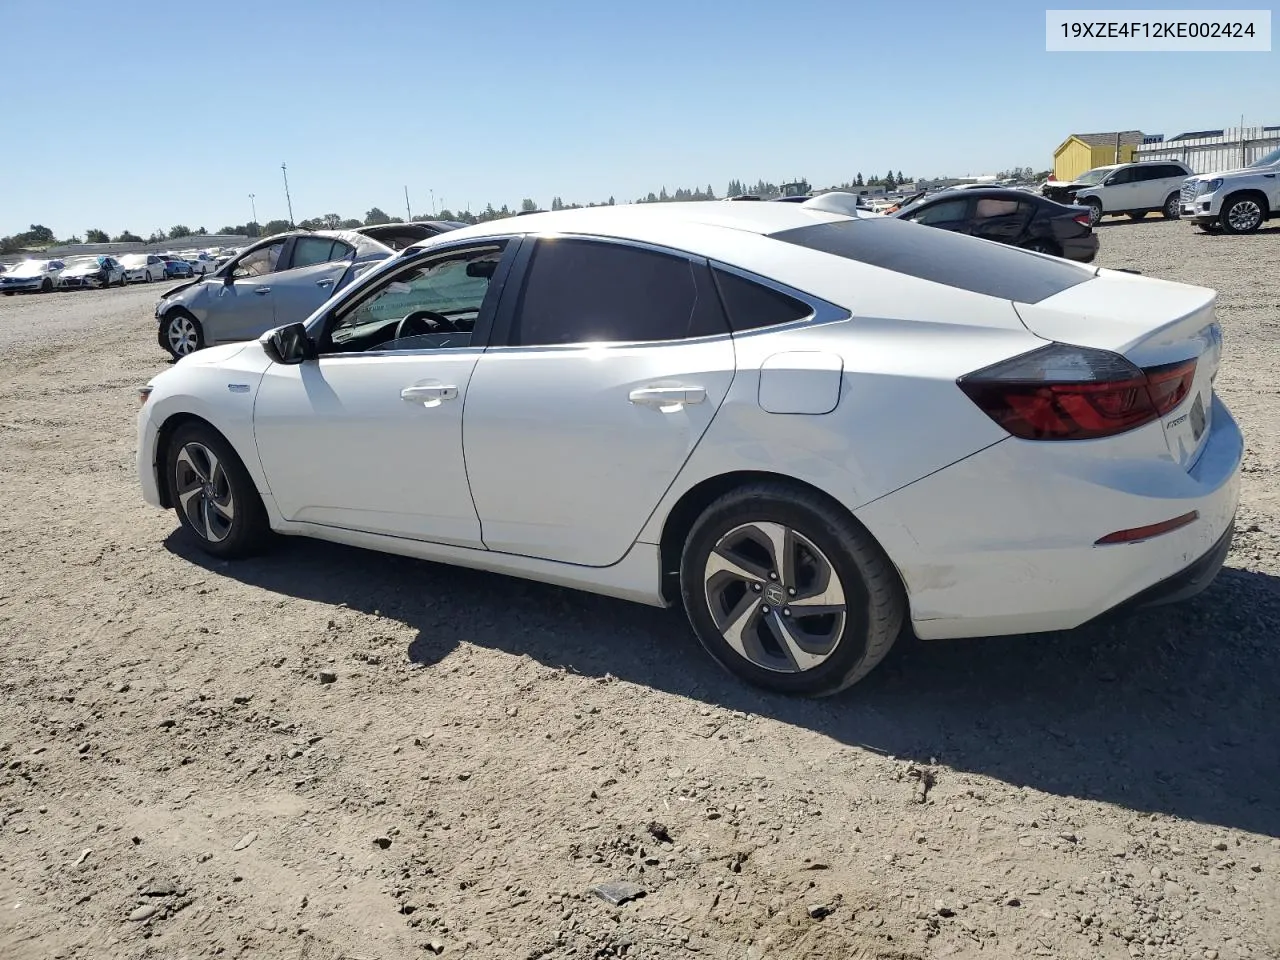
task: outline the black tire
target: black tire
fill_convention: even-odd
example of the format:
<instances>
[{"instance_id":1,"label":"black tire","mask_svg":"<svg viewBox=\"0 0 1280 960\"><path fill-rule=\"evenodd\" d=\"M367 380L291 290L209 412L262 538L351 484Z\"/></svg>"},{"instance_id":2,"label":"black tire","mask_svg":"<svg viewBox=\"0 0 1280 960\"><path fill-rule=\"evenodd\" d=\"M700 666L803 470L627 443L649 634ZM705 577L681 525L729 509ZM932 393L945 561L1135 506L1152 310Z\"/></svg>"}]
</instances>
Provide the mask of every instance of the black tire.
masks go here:
<instances>
[{"instance_id":1,"label":"black tire","mask_svg":"<svg viewBox=\"0 0 1280 960\"><path fill-rule=\"evenodd\" d=\"M1174 192L1167 197L1161 211L1163 218L1169 220L1176 220L1181 218L1181 204L1179 192Z\"/></svg>"},{"instance_id":2,"label":"black tire","mask_svg":"<svg viewBox=\"0 0 1280 960\"><path fill-rule=\"evenodd\" d=\"M680 569L682 599L693 630L704 648L726 669L753 685L778 692L816 697L836 694L866 676L886 655L902 630L907 603L897 572L882 550L860 524L819 494L784 482L759 482L736 489L712 503L695 522L684 543ZM826 560L844 599L843 614L834 615L829 622L830 637L820 662L806 669L783 670L797 666L797 659L785 653L775 639L772 644L782 657L774 657L775 669L759 665L729 644L717 623L712 603L723 604L729 590L721 589L713 601L711 584L722 574L706 575L707 563L719 543L759 524L780 526L794 532L785 542L807 551L810 544L821 554L814 568ZM796 624L813 618L790 619L792 612L786 606L787 590L762 578L750 587L741 579L737 610L751 608L747 629L761 631L750 642L759 653L769 656L767 636L778 636L765 624L771 614L777 622ZM802 566L793 554L787 565L793 571ZM804 570L790 574L799 588ZM753 601L748 591L753 590L760 598ZM771 592L777 597L766 603Z\"/></svg>"},{"instance_id":3,"label":"black tire","mask_svg":"<svg viewBox=\"0 0 1280 960\"><path fill-rule=\"evenodd\" d=\"M127 286L127 279L125 274L122 270L120 278L119 285L122 289Z\"/></svg>"},{"instance_id":4,"label":"black tire","mask_svg":"<svg viewBox=\"0 0 1280 960\"><path fill-rule=\"evenodd\" d=\"M1131 220L1136 222L1144 219L1147 215L1147 211L1132 211L1127 214Z\"/></svg>"},{"instance_id":5,"label":"black tire","mask_svg":"<svg viewBox=\"0 0 1280 960\"><path fill-rule=\"evenodd\" d=\"M1228 197L1223 203L1219 217L1219 221L1222 231L1227 234L1244 234L1256 232L1266 218L1265 200L1259 195L1247 192Z\"/></svg>"},{"instance_id":6,"label":"black tire","mask_svg":"<svg viewBox=\"0 0 1280 960\"><path fill-rule=\"evenodd\" d=\"M183 308L172 308L161 319L158 332L159 345L168 352L175 360L204 348L206 344L202 326L196 317ZM194 334L194 342L189 349L184 349L184 344L191 344L191 334Z\"/></svg>"},{"instance_id":7,"label":"black tire","mask_svg":"<svg viewBox=\"0 0 1280 960\"><path fill-rule=\"evenodd\" d=\"M53 291L54 287L50 278L46 277L42 281L40 293L49 293Z\"/></svg>"},{"instance_id":8,"label":"black tire","mask_svg":"<svg viewBox=\"0 0 1280 960\"><path fill-rule=\"evenodd\" d=\"M183 528L201 550L219 558L231 559L252 555L263 548L270 536L269 522L259 494L243 463L229 443L208 424L194 422L179 427L169 439L163 456L164 478L172 504ZM214 459L216 463L211 478L202 479L201 471L207 472ZM190 492L193 480L199 490ZM229 520L225 511L229 508L232 515Z\"/></svg>"},{"instance_id":9,"label":"black tire","mask_svg":"<svg viewBox=\"0 0 1280 960\"><path fill-rule=\"evenodd\" d=\"M1103 216L1103 207L1101 201L1095 198L1090 198L1085 201L1085 205L1089 208L1090 225L1095 227L1099 224Z\"/></svg>"}]
</instances>

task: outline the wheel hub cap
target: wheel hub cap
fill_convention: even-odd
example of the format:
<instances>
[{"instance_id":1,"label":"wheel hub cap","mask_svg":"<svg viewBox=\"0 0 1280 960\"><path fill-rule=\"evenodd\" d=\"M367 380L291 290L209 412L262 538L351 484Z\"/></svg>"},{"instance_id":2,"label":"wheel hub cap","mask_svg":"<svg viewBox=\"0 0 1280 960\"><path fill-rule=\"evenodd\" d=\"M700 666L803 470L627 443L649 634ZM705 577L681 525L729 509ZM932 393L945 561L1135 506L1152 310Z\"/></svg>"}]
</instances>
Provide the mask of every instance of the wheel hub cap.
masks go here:
<instances>
[{"instance_id":1,"label":"wheel hub cap","mask_svg":"<svg viewBox=\"0 0 1280 960\"><path fill-rule=\"evenodd\" d=\"M230 534L236 511L228 475L216 455L203 444L193 442L185 445L179 453L174 465L174 478L179 508L185 518L198 535L211 542L221 542Z\"/></svg>"},{"instance_id":2,"label":"wheel hub cap","mask_svg":"<svg viewBox=\"0 0 1280 960\"><path fill-rule=\"evenodd\" d=\"M833 565L821 550L800 532L778 523L762 522L737 526L720 537L707 559L704 571L704 594L713 619L725 642L740 656L759 668L781 673L797 673L816 668L831 658L841 640L848 612L845 592Z\"/></svg>"}]
</instances>

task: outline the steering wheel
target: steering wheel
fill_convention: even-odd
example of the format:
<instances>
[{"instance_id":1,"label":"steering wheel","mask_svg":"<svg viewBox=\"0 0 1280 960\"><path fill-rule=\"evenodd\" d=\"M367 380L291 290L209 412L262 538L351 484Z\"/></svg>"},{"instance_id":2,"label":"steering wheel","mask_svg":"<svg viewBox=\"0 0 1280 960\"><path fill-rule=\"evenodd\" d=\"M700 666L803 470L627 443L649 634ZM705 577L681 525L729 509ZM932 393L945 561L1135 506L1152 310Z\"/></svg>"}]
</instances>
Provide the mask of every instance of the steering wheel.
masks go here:
<instances>
[{"instance_id":1,"label":"steering wheel","mask_svg":"<svg viewBox=\"0 0 1280 960\"><path fill-rule=\"evenodd\" d=\"M418 335L446 332L454 332L456 328L452 321L444 315L429 310L419 310L411 313L402 318L396 326L393 339L397 340Z\"/></svg>"}]
</instances>

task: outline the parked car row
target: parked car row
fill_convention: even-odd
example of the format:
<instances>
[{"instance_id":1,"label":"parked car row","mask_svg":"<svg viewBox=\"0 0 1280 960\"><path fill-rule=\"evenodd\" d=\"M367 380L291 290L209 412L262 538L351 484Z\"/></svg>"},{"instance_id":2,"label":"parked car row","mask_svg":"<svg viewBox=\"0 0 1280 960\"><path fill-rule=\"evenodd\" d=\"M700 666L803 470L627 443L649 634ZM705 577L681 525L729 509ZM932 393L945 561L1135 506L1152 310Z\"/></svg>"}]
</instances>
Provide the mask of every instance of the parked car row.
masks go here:
<instances>
[{"instance_id":1,"label":"parked car row","mask_svg":"<svg viewBox=\"0 0 1280 960\"><path fill-rule=\"evenodd\" d=\"M1188 598L1212 582L1230 548L1243 450L1242 434L1213 387L1223 350L1213 291L1016 249L1089 235L1088 211L1016 191L973 189L925 199L893 216L871 215L829 194L799 203L686 203L623 205L533 214L441 233L392 252L393 236L371 232L295 232L256 243L215 273L160 301L161 342L175 354L206 343L240 340L183 358L140 389L137 466L144 501L171 510L196 546L225 561L265 548L274 531L519 576L683 611L708 654L747 681L785 694L829 695L867 676L908 626L924 640L1068 630L1111 611ZM168 318L186 319L184 348L165 340Z\"/></svg>"},{"instance_id":2,"label":"parked car row","mask_svg":"<svg viewBox=\"0 0 1280 960\"><path fill-rule=\"evenodd\" d=\"M1204 231L1237 234L1254 232L1268 219L1280 217L1280 148L1267 154L1246 167L1218 173L1194 175L1187 163L1173 160L1140 161L1099 166L1067 182L1048 180L1040 190L1049 199L1086 207L1095 226L1104 216L1126 215L1137 221L1156 211L1168 219L1187 218Z\"/></svg>"},{"instance_id":3,"label":"parked car row","mask_svg":"<svg viewBox=\"0 0 1280 960\"><path fill-rule=\"evenodd\" d=\"M14 264L0 265L0 293L11 295L18 293L48 293L60 290L99 288L137 283L150 283L166 279L211 275L219 263L208 250L182 255L167 253L129 253L117 257L102 255L86 255L61 258L31 258Z\"/></svg>"}]
</instances>

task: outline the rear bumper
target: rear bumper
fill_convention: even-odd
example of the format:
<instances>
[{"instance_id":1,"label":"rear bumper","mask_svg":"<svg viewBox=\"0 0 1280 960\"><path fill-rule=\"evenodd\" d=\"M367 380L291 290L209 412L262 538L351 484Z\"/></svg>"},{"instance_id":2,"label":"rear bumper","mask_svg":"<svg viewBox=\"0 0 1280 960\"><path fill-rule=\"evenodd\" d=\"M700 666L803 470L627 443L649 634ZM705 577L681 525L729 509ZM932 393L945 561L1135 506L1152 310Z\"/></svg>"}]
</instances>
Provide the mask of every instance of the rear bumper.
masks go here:
<instances>
[{"instance_id":1,"label":"rear bumper","mask_svg":"<svg viewBox=\"0 0 1280 960\"><path fill-rule=\"evenodd\" d=\"M1087 236L1065 239L1061 241L1062 254L1065 258L1082 263L1090 263L1096 258L1099 248L1099 240L1097 235L1092 233Z\"/></svg>"},{"instance_id":2,"label":"rear bumper","mask_svg":"<svg viewBox=\"0 0 1280 960\"><path fill-rule=\"evenodd\" d=\"M907 591L914 630L924 640L1069 630L1125 605L1173 601L1204 588L1221 565L1238 503L1243 438L1229 411L1215 397L1209 438L1190 471L1168 457L1162 426L1155 424L1129 434L1128 455L1120 448L1054 444L1006 440L856 511L899 569ZM1179 517L1193 510L1200 516L1194 523L1144 542L1094 546L1103 535Z\"/></svg>"},{"instance_id":3,"label":"rear bumper","mask_svg":"<svg viewBox=\"0 0 1280 960\"><path fill-rule=\"evenodd\" d=\"M1196 596L1209 586L1220 571L1229 553L1235 531L1234 520L1214 546L1190 565L1172 576L1144 590L1101 616L1106 617L1119 616L1149 608L1180 602Z\"/></svg>"}]
</instances>

